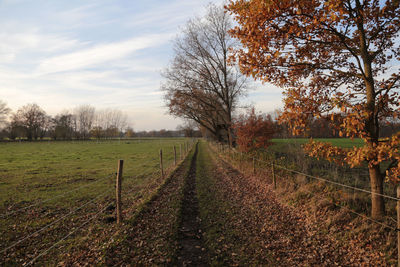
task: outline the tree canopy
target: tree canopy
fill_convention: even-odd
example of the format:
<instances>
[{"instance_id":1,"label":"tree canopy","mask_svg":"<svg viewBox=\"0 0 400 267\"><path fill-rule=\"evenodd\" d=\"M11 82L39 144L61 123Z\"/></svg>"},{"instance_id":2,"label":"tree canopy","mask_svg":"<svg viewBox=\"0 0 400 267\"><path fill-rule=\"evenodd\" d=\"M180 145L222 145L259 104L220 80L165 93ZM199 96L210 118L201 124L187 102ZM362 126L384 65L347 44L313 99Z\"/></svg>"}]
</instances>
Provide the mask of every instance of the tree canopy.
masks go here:
<instances>
[{"instance_id":1,"label":"tree canopy","mask_svg":"<svg viewBox=\"0 0 400 267\"><path fill-rule=\"evenodd\" d=\"M232 113L237 106L239 98L246 90L245 78L239 71L236 65L228 65L228 59L231 54L230 50L238 43L229 36L228 31L231 27L231 21L229 15L221 8L210 4L206 17L190 20L181 34L175 41L175 55L170 65L164 72L165 81L161 87L165 92L165 100L171 114L181 118L193 120L208 130L220 141L229 139L231 142Z\"/></svg>"},{"instance_id":2,"label":"tree canopy","mask_svg":"<svg viewBox=\"0 0 400 267\"><path fill-rule=\"evenodd\" d=\"M383 198L378 195L383 193L383 180L385 176L396 181L400 181L400 133L396 134L385 140L380 140L380 128L385 122L398 119L400 114L399 92L400 80L399 62L400 58L399 40L400 20L399 0L385 1L373 0L299 0L295 1L291 0L238 0L230 2L227 8L234 16L239 25L231 31L232 35L240 40L244 48L237 51L241 70L257 79L284 87L285 109L280 120L287 122L296 134L307 131L307 122L311 118L327 117L341 136L353 138L359 137L365 140L365 147L345 150L328 144L312 142L305 147L311 155L324 157L330 160L344 161L354 166L367 161L369 167L372 195L372 215L379 218L384 212ZM389 169L382 171L379 164L384 161L390 161Z\"/></svg>"}]
</instances>

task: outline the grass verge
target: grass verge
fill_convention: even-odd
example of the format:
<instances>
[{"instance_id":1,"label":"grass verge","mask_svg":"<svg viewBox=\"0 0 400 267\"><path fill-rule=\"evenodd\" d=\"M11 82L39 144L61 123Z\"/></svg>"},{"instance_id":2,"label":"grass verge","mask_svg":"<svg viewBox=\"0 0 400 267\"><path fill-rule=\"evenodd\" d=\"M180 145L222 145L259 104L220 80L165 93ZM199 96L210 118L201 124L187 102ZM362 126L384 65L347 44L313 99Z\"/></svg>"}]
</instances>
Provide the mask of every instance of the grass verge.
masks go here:
<instances>
[{"instance_id":1,"label":"grass verge","mask_svg":"<svg viewBox=\"0 0 400 267\"><path fill-rule=\"evenodd\" d=\"M244 213L253 213L250 209L243 208L241 200L241 194L233 184L229 173L221 173L211 155L206 143L201 142L199 146L198 163L196 176L197 192L199 203L199 209L202 225L204 241L209 253L211 265L216 266L238 265L242 266L249 265L259 265L272 264L275 262L266 251L260 251L258 245L253 238L254 229L250 224L254 224L253 218L243 218Z\"/></svg>"}]
</instances>

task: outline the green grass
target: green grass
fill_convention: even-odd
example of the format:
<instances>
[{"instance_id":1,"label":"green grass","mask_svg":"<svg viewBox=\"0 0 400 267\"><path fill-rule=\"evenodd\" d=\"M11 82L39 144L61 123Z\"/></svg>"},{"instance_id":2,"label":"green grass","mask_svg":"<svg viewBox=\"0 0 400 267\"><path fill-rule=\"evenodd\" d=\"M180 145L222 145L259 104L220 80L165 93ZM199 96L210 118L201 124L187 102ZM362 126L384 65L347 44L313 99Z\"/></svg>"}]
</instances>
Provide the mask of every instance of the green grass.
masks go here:
<instances>
[{"instance_id":1,"label":"green grass","mask_svg":"<svg viewBox=\"0 0 400 267\"><path fill-rule=\"evenodd\" d=\"M11 258L0 260L0 263L15 264L33 249L41 250L49 246L67 233L71 227L75 227L87 218L87 214L93 214L107 203L113 202L115 193L115 176L118 160L123 158L124 162L122 189L123 202L131 204L125 205L125 209L134 209L141 202L137 200L146 199L161 184L160 177L159 149L163 150L164 168L172 167L174 158L173 153L173 146L177 146L177 157L179 161L179 146L184 144L186 140L182 138L164 138L166 139L96 141L24 142L0 143L0 244L0 250L82 205L96 197L100 198L93 204L89 205L52 227L51 234L47 231L23 242L22 250L19 246L8 251ZM2 216L20 210L20 211L1 219ZM31 205L36 205L27 209Z\"/></svg>"},{"instance_id":2,"label":"green grass","mask_svg":"<svg viewBox=\"0 0 400 267\"><path fill-rule=\"evenodd\" d=\"M347 138L314 138L313 141L326 142L330 143L333 145L341 147L346 148L360 147L364 145L364 141L362 139L356 138L352 140L353 139ZM274 145L272 146L278 146L281 144L294 144L301 145L306 143L311 139L305 138L292 138L288 139L272 139L272 141Z\"/></svg>"},{"instance_id":3,"label":"green grass","mask_svg":"<svg viewBox=\"0 0 400 267\"><path fill-rule=\"evenodd\" d=\"M158 170L159 166L159 148L163 149L165 167L171 165L173 158L173 145L177 146L177 153L179 158L179 144L183 143L185 139L166 139L164 140L138 141L131 140L127 141L89 142L48 142L26 143L0 143L0 210L4 210L7 206L21 202L30 202L55 196L91 182L111 176L110 180L113 181L119 159L123 159L125 163L123 172L124 182L129 183L133 180ZM110 183L105 182L80 190L79 195L105 189Z\"/></svg>"}]
</instances>

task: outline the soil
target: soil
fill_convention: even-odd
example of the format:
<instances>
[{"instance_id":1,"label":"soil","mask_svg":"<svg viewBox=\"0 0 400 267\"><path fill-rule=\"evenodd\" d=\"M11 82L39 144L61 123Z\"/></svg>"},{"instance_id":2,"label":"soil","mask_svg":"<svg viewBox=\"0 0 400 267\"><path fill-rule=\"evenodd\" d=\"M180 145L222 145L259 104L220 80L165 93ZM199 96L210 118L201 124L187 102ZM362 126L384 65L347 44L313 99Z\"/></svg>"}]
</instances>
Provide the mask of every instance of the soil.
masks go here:
<instances>
[{"instance_id":1,"label":"soil","mask_svg":"<svg viewBox=\"0 0 400 267\"><path fill-rule=\"evenodd\" d=\"M182 203L181 212L181 220L179 228L178 239L179 248L178 255L178 266L209 266L207 253L202 240L202 231L200 228L199 207L196 190L196 168L198 147L197 144L191 164L189 173L186 178L186 181Z\"/></svg>"}]
</instances>

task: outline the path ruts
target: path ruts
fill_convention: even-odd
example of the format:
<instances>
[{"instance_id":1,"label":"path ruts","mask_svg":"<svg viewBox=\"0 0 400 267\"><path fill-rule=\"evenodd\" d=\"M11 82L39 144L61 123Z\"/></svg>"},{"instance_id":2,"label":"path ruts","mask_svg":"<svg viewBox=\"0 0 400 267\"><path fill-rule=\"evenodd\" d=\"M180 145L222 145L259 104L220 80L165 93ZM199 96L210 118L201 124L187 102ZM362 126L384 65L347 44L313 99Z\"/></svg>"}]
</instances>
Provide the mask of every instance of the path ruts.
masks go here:
<instances>
[{"instance_id":1,"label":"path ruts","mask_svg":"<svg viewBox=\"0 0 400 267\"><path fill-rule=\"evenodd\" d=\"M185 180L191 165L191 157L190 155L177 170L171 176L160 189L156 196L150 202L146 204L135 219L126 221L126 227L122 229L123 233L116 239L123 239L107 250L103 265L108 266L175 266L176 258L176 252L178 247L177 240L177 234L179 223L180 206L182 199Z\"/></svg>"},{"instance_id":2,"label":"path ruts","mask_svg":"<svg viewBox=\"0 0 400 267\"><path fill-rule=\"evenodd\" d=\"M181 219L178 232L178 246L179 246L177 262L179 266L208 266L208 256L202 240L202 233L200 228L199 205L196 190L196 169L198 146L196 145L195 151L192 160L189 173L186 178L183 194L183 197L181 207Z\"/></svg>"}]
</instances>

